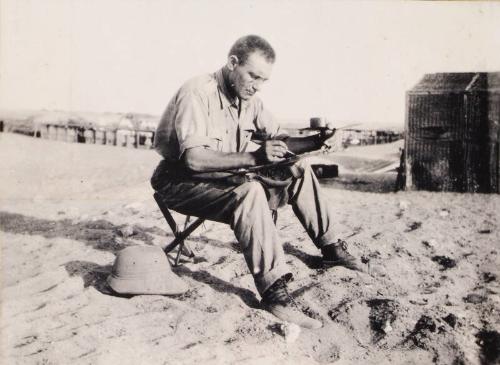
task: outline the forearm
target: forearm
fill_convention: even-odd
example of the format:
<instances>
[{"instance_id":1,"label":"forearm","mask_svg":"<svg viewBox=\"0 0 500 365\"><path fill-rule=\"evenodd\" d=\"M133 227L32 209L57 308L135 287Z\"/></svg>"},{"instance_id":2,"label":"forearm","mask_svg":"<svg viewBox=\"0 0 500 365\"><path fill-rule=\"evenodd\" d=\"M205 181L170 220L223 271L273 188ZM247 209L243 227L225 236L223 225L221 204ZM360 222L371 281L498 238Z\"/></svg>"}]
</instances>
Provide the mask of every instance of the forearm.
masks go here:
<instances>
[{"instance_id":1,"label":"forearm","mask_svg":"<svg viewBox=\"0 0 500 365\"><path fill-rule=\"evenodd\" d=\"M254 166L257 164L255 155L249 152L237 153L226 153L203 148L193 148L185 151L183 155L183 160L187 169L193 172L208 172L229 170Z\"/></svg>"}]
</instances>

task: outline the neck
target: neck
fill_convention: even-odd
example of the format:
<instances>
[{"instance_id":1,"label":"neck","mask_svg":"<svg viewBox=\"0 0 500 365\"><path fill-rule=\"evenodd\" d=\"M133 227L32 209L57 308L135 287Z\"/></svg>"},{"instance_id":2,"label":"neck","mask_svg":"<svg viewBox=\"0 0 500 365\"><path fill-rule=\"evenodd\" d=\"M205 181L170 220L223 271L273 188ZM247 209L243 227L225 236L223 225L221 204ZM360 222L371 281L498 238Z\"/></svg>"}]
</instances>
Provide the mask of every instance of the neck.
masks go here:
<instances>
[{"instance_id":1,"label":"neck","mask_svg":"<svg viewBox=\"0 0 500 365\"><path fill-rule=\"evenodd\" d=\"M231 76L231 72L226 65L222 69L222 74L225 85L226 90L228 91L229 95L232 99L236 99L237 97L236 93L232 85Z\"/></svg>"}]
</instances>

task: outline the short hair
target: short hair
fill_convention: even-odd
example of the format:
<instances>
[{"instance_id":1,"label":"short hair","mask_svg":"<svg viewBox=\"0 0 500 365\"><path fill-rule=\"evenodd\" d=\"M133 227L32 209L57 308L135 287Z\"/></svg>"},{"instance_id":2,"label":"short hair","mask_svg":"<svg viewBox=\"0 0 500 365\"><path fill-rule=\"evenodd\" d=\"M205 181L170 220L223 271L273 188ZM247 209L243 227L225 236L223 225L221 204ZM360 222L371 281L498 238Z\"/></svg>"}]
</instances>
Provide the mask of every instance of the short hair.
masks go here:
<instances>
[{"instance_id":1,"label":"short hair","mask_svg":"<svg viewBox=\"0 0 500 365\"><path fill-rule=\"evenodd\" d=\"M256 35L248 35L240 38L234 43L229 52L228 56L235 55L238 59L241 64L244 64L247 60L250 54L257 51L261 53L268 62L273 63L275 62L276 55L274 50L267 40L261 37Z\"/></svg>"}]
</instances>

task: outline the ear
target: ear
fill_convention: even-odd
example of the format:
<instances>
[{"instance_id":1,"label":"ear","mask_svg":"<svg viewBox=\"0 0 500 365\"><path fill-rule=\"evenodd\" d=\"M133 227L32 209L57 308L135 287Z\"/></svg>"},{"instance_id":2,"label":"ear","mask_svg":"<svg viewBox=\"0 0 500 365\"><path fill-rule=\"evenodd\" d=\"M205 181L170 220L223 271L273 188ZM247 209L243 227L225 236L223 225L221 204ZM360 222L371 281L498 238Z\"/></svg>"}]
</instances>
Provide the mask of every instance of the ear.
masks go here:
<instances>
[{"instance_id":1,"label":"ear","mask_svg":"<svg viewBox=\"0 0 500 365\"><path fill-rule=\"evenodd\" d=\"M229 70L233 71L238 65L239 64L239 60L237 56L233 55L230 55L228 58L227 66Z\"/></svg>"}]
</instances>

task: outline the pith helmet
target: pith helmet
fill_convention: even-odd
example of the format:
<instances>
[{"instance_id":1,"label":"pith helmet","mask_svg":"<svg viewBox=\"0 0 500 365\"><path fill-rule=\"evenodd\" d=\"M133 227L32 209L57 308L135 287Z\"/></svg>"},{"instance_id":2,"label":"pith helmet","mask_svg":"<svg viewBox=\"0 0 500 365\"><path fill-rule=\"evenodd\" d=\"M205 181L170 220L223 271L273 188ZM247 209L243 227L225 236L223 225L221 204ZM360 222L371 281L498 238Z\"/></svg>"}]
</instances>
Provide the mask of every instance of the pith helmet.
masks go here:
<instances>
[{"instance_id":1,"label":"pith helmet","mask_svg":"<svg viewBox=\"0 0 500 365\"><path fill-rule=\"evenodd\" d=\"M107 282L114 291L121 294L134 294L132 295L145 294L174 295L186 292L188 288L187 284L171 271L170 264L165 254L161 248L157 246L131 246L120 251L117 255L112 269L112 273L108 276Z\"/></svg>"}]
</instances>

